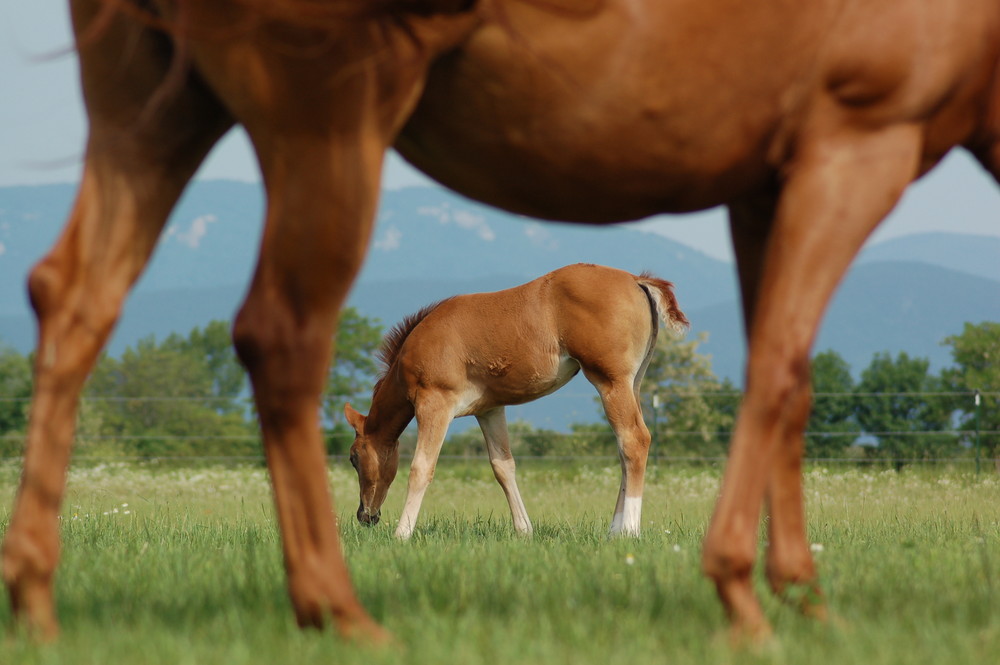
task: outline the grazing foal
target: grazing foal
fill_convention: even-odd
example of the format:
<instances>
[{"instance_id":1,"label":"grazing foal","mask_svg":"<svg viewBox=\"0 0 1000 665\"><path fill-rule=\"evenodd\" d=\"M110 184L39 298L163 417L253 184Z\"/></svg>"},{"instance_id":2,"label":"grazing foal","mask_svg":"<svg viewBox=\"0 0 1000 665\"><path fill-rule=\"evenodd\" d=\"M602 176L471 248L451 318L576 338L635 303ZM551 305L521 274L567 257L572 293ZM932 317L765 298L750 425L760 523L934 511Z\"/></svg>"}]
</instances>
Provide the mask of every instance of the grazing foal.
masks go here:
<instances>
[{"instance_id":1,"label":"grazing foal","mask_svg":"<svg viewBox=\"0 0 1000 665\"><path fill-rule=\"evenodd\" d=\"M292 604L301 625L320 626L333 619L344 632L381 633L353 594L333 516L318 414L338 314L365 256L378 200L384 153L392 146L432 177L465 195L522 214L565 221L611 223L656 214L728 206L749 347L745 392L718 501L704 541L703 564L737 633L761 638L771 631L752 584L760 517L767 510L766 576L773 590L821 616L825 606L808 544L800 467L810 403L809 353L824 309L855 254L907 187L957 146L969 150L995 178L1000 176L1000 2L993 0L406 0L73 0L72 12L89 133L78 197L61 238L31 273L28 286L39 324L34 389L22 479L4 543L2 568L15 616L49 637L57 631L52 588L59 552L59 515L81 387L114 326L124 297L141 272L177 199L213 145L236 123L247 129L258 159L267 196L265 229L254 278L234 325L234 344L251 377L274 493Z\"/></svg>"},{"instance_id":2,"label":"grazing foal","mask_svg":"<svg viewBox=\"0 0 1000 665\"><path fill-rule=\"evenodd\" d=\"M398 437L415 416L418 424L418 438L409 477L406 500L395 536L408 539L414 530L422 499L431 479L449 425L454 418L474 414L482 430L493 471L508 500L516 531L531 535L532 527L516 484L504 406L526 403L558 390L581 370L597 389L618 443L622 480L611 524L611 534L638 535L645 468L650 440L640 409L639 388L656 343L659 318L671 329L684 330L688 322L676 303L671 284L646 274L639 276L604 266L578 264L561 268L526 284L503 291L456 296L421 310L390 331L381 354L385 369L375 388L368 418L347 405L344 412L357 433L350 460L358 472L361 498L357 516L362 523L375 524L398 467Z\"/></svg>"}]
</instances>

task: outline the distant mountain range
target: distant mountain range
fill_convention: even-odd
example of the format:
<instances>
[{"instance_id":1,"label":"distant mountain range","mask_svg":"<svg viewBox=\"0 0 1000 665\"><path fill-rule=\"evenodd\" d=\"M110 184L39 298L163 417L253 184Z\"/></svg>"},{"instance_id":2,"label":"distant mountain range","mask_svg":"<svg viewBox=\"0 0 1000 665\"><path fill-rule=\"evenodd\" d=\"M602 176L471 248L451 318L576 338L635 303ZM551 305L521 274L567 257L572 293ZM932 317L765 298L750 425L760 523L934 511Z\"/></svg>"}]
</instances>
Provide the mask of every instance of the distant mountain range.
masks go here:
<instances>
[{"instance_id":1,"label":"distant mountain range","mask_svg":"<svg viewBox=\"0 0 1000 665\"><path fill-rule=\"evenodd\" d=\"M711 355L716 373L740 382L744 354L734 266L664 237L628 226L590 227L536 222L486 207L435 187L418 187L384 192L371 251L349 302L364 315L380 319L387 328L421 306L456 293L494 290L522 283L565 264L590 261L636 272L649 270L675 283L680 303L692 322L692 332L707 331L710 339L699 350ZM825 319L816 350L836 349L858 373L877 351L900 352L930 358L936 368L951 360L941 341L948 335L960 333L966 321L1000 320L1000 238L951 234L924 234L892 239L866 248L838 292ZM170 221L149 268L132 295L109 348L114 355L144 336L186 332L213 319L231 319L246 289L260 236L263 198L257 185L224 181L198 181L189 189ZM0 342L26 353L34 344L34 328L23 285L28 270L56 238L71 204L75 186L0 187L0 323ZM509 418L525 417L541 426L561 428L567 423L595 418L594 390L579 379L541 403L512 412Z\"/></svg>"}]
</instances>

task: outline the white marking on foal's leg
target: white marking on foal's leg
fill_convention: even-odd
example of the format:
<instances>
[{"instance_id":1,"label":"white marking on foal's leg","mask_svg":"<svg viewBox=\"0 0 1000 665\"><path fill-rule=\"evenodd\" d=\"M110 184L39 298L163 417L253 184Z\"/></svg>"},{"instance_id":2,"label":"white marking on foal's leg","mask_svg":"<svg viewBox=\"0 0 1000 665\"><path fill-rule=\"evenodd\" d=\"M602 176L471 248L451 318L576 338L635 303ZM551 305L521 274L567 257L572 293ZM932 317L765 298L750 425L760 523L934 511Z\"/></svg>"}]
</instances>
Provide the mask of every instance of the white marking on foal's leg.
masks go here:
<instances>
[{"instance_id":1,"label":"white marking on foal's leg","mask_svg":"<svg viewBox=\"0 0 1000 665\"><path fill-rule=\"evenodd\" d=\"M419 479L415 479L411 470L411 479L403 509L395 534L397 538L405 540L410 538L414 531L423 497L429 483Z\"/></svg>"},{"instance_id":2,"label":"white marking on foal's leg","mask_svg":"<svg viewBox=\"0 0 1000 665\"><path fill-rule=\"evenodd\" d=\"M634 536L640 536L640 530L642 497L633 497L625 496L622 505L622 509L620 513L616 512L612 522L610 531L611 535Z\"/></svg>"},{"instance_id":3,"label":"white marking on foal's leg","mask_svg":"<svg viewBox=\"0 0 1000 665\"><path fill-rule=\"evenodd\" d=\"M624 504L624 515L622 527L622 535L638 536L640 532L642 497L632 497L626 496Z\"/></svg>"},{"instance_id":4,"label":"white marking on foal's leg","mask_svg":"<svg viewBox=\"0 0 1000 665\"><path fill-rule=\"evenodd\" d=\"M395 537L402 540L407 540L411 537L415 527L415 523L404 516L401 518L399 523L395 532Z\"/></svg>"}]
</instances>

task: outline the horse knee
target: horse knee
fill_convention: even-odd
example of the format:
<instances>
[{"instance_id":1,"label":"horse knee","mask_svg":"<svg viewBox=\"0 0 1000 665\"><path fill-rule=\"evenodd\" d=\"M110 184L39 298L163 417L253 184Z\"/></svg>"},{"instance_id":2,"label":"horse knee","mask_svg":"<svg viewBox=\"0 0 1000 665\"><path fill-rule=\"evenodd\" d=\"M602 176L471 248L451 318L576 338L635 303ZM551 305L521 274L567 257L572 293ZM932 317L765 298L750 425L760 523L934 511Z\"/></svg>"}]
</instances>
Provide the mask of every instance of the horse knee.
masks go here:
<instances>
[{"instance_id":1,"label":"horse knee","mask_svg":"<svg viewBox=\"0 0 1000 665\"><path fill-rule=\"evenodd\" d=\"M27 284L29 299L35 314L40 320L47 317L61 304L65 303L65 293L68 280L67 270L60 262L49 255L36 264L29 273Z\"/></svg>"},{"instance_id":2,"label":"horse knee","mask_svg":"<svg viewBox=\"0 0 1000 665\"><path fill-rule=\"evenodd\" d=\"M808 418L811 404L811 374L808 353L782 349L767 353L752 354L748 367L747 378L747 403L752 395L754 408L771 418L794 421L796 425L804 425Z\"/></svg>"},{"instance_id":3,"label":"horse knee","mask_svg":"<svg viewBox=\"0 0 1000 665\"><path fill-rule=\"evenodd\" d=\"M298 320L287 304L277 299L264 303L260 297L251 296L244 304L234 322L232 333L233 344L238 358L251 374L258 372L267 373L273 380L283 376L290 380L298 378L300 369L309 370L306 374L319 376L323 375L331 347L332 328L307 320ZM316 388L323 388L320 382Z\"/></svg>"},{"instance_id":4,"label":"horse knee","mask_svg":"<svg viewBox=\"0 0 1000 665\"><path fill-rule=\"evenodd\" d=\"M435 472L435 463L414 458L409 471L409 485L414 488L422 489L430 485L434 478Z\"/></svg>"},{"instance_id":5,"label":"horse knee","mask_svg":"<svg viewBox=\"0 0 1000 665\"><path fill-rule=\"evenodd\" d=\"M74 274L69 263L50 255L38 263L31 271L28 278L28 294L38 322L39 336L39 367L48 372L61 372L55 381L62 386L74 385L83 381L92 364L111 332L120 312L124 291L117 292L103 285L101 290L84 291L86 283L78 274Z\"/></svg>"},{"instance_id":6,"label":"horse knee","mask_svg":"<svg viewBox=\"0 0 1000 665\"><path fill-rule=\"evenodd\" d=\"M507 458L505 459L491 459L490 463L495 477L499 482L503 483L515 475L515 464L513 458Z\"/></svg>"}]
</instances>

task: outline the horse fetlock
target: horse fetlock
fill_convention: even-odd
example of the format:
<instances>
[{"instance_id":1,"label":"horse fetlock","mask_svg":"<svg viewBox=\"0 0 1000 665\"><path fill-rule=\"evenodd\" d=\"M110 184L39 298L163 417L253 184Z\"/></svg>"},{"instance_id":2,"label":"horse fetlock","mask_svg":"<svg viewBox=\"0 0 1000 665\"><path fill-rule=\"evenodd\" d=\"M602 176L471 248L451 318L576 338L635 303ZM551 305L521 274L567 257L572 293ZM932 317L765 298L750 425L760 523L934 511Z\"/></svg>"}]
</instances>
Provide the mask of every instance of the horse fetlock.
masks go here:
<instances>
[{"instance_id":1,"label":"horse fetlock","mask_svg":"<svg viewBox=\"0 0 1000 665\"><path fill-rule=\"evenodd\" d=\"M813 585L816 578L816 571L814 563L808 552L804 552L797 556L786 554L775 554L773 544L767 559L765 573L772 591L777 595L782 595L787 587L799 585Z\"/></svg>"},{"instance_id":2,"label":"horse fetlock","mask_svg":"<svg viewBox=\"0 0 1000 665\"><path fill-rule=\"evenodd\" d=\"M611 525L610 536L637 537L641 536L641 511L642 499L641 495L635 496L630 496L626 495L623 499L622 504L622 509L620 514L616 513Z\"/></svg>"},{"instance_id":3,"label":"horse fetlock","mask_svg":"<svg viewBox=\"0 0 1000 665\"><path fill-rule=\"evenodd\" d=\"M711 531L704 544L702 556L702 568L704 573L718 584L727 580L736 579L749 579L753 567L754 557L753 548L741 548L736 546L731 538L723 538L713 537Z\"/></svg>"},{"instance_id":4,"label":"horse fetlock","mask_svg":"<svg viewBox=\"0 0 1000 665\"><path fill-rule=\"evenodd\" d=\"M394 536L400 540L407 540L412 536L415 526L414 522L410 519L402 518L398 524Z\"/></svg>"},{"instance_id":5,"label":"horse fetlock","mask_svg":"<svg viewBox=\"0 0 1000 665\"><path fill-rule=\"evenodd\" d=\"M349 585L345 586L326 570L315 569L310 573L299 571L289 574L289 593L298 625L303 628L323 629L331 621L341 630L356 623L372 622L361 606Z\"/></svg>"},{"instance_id":6,"label":"horse fetlock","mask_svg":"<svg viewBox=\"0 0 1000 665\"><path fill-rule=\"evenodd\" d=\"M4 541L2 551L2 574L5 583L9 586L25 579L39 579L51 582L58 559L58 541L46 544L32 537L34 535L11 527Z\"/></svg>"},{"instance_id":7,"label":"horse fetlock","mask_svg":"<svg viewBox=\"0 0 1000 665\"><path fill-rule=\"evenodd\" d=\"M58 624L55 614L53 598L53 576L56 563L54 557L45 556L41 549L24 536L9 533L3 547L2 566L3 581L7 587L14 615L35 638L47 641L55 638L58 633Z\"/></svg>"},{"instance_id":8,"label":"horse fetlock","mask_svg":"<svg viewBox=\"0 0 1000 665\"><path fill-rule=\"evenodd\" d=\"M806 616L821 620L826 620L827 616L825 597L817 580L813 578L793 579L784 578L778 579L769 576L769 583L773 593L784 603Z\"/></svg>"}]
</instances>

